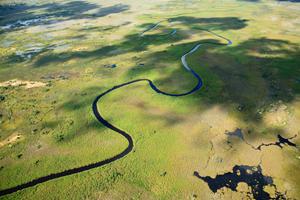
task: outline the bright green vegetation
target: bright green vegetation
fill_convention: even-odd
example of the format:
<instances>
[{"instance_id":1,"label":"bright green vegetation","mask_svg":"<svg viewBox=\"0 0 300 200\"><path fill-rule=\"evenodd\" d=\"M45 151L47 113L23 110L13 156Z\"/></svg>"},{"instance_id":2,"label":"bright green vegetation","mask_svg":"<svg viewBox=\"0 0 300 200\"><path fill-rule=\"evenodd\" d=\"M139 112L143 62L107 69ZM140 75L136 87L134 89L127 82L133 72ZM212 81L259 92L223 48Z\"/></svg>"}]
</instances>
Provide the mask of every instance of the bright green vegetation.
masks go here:
<instances>
[{"instance_id":1,"label":"bright green vegetation","mask_svg":"<svg viewBox=\"0 0 300 200\"><path fill-rule=\"evenodd\" d=\"M208 29L234 41L232 46L204 45L188 59L189 65L203 78L204 87L196 93L185 97L175 98L156 94L145 84L140 83L118 90L104 98L98 106L107 120L129 133L134 139L134 151L124 158L106 166L78 174L54 180L2 197L4 199L210 199L246 199L245 193L223 189L224 194L211 192L206 183L193 176L195 170L204 175L214 176L231 170L235 164L256 166L260 163L265 174L272 177L278 190L290 198L300 198L300 154L297 148L286 146L282 149L272 146L255 151L238 138L229 138L224 132L241 128L247 141L256 146L262 143L275 142L277 133L287 137L300 133L300 15L300 3L269 1L220 1L206 0L200 2L196 0L185 1L177 0L152 1L132 0L99 2L95 0L83 1L32 1L5 0L0 3L0 26L37 18L45 20L22 27L0 30L0 84L13 79L42 82L47 85L27 89L22 86L0 88L0 125L0 142L13 135L20 134L20 139L0 147L0 190L11 187L48 174L102 160L117 154L128 145L122 137L98 123L92 114L91 105L97 95L115 85L139 78L150 78L163 91L180 93L189 89L197 82L182 68L180 57L198 43L208 41L225 42L201 29ZM140 32L165 18L171 18L173 23L163 23L143 37L139 37ZM175 35L165 35L174 29L178 30ZM296 137L293 142L300 146L300 137ZM115 68L108 68L113 64L117 64Z\"/></svg>"}]
</instances>

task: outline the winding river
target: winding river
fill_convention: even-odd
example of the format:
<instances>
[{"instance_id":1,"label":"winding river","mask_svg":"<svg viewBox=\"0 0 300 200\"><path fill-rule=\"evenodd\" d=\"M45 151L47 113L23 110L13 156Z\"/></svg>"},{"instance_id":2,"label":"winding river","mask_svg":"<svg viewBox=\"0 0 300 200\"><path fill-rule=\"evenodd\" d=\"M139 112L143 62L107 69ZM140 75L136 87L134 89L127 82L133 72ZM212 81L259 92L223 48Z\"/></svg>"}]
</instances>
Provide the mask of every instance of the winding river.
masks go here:
<instances>
[{"instance_id":1,"label":"winding river","mask_svg":"<svg viewBox=\"0 0 300 200\"><path fill-rule=\"evenodd\" d=\"M201 77L187 64L186 57L192 54L198 50L203 44L222 45L230 45L233 43L228 39L215 33L205 29L200 29L212 34L228 42L225 44L221 43L209 42L200 42L197 44L189 51L180 58L184 68L194 76L197 80L197 84L191 89L186 92L178 94L173 94L162 91L156 87L152 81L148 79L138 79L121 84L113 87L107 90L96 97L92 104L92 109L95 116L99 122L108 128L116 132L124 137L128 141L128 145L123 151L116 155L110 158L100 161L82 166L66 170L61 172L55 173L50 174L42 177L37 178L31 181L6 189L0 191L0 196L10 194L42 183L62 177L71 175L106 165L115 161L122 158L132 151L134 145L132 137L128 133L112 124L103 118L97 105L101 98L109 93L120 88L133 84L137 82L147 82L152 89L157 93L164 95L175 97L185 96L191 94L195 92L201 88L203 84ZM157 23L141 33L139 37L144 37L144 34L158 27L161 22L166 21L171 22L167 19L168 20L163 20ZM170 33L172 35L179 31L174 30Z\"/></svg>"}]
</instances>

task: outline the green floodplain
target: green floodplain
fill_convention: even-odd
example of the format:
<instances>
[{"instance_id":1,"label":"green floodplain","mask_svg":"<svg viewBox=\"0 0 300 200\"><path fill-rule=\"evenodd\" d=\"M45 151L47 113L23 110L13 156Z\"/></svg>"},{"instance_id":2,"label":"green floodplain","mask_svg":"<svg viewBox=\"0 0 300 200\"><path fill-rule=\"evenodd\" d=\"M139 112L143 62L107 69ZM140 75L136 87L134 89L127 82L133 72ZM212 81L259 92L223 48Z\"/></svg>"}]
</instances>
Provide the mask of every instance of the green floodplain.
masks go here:
<instances>
[{"instance_id":1,"label":"green floodplain","mask_svg":"<svg viewBox=\"0 0 300 200\"><path fill-rule=\"evenodd\" d=\"M92 103L97 96L114 86L137 79L148 78L162 91L170 93L184 93L194 87L197 81L182 65L181 57L196 45L201 44L199 49L186 57L187 64L202 78L203 85L200 90L182 97L175 97L158 94L145 82L139 82L116 90L106 95L97 104L103 117L110 123L128 133L133 138L133 150L124 157L106 165L71 175L58 178L1 196L0 199L178 199L300 199L300 193L300 71L300 2L294 1L262 0L114 0L109 1L91 0L74 1L58 0L0 0L0 191L20 185L41 177L104 160L122 152L128 144L124 137L101 124L95 117L92 110ZM211 43L226 44L225 37L232 41L232 45L212 45Z\"/></svg>"}]
</instances>

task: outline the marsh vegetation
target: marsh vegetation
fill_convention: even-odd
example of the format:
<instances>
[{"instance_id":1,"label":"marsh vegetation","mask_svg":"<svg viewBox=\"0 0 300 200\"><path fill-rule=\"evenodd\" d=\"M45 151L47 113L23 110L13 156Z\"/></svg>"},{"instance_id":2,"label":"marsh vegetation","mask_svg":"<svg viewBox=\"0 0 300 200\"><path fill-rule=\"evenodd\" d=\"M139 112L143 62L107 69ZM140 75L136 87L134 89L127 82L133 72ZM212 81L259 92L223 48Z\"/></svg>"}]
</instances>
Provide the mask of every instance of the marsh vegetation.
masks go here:
<instances>
[{"instance_id":1,"label":"marsh vegetation","mask_svg":"<svg viewBox=\"0 0 300 200\"><path fill-rule=\"evenodd\" d=\"M73 175L49 181L0 198L5 199L211 199L242 199L263 197L297 199L300 195L299 163L300 125L300 36L300 4L294 1L261 0L257 1L233 0L221 3L213 0L197 1L164 0L144 1L102 1L88 0L80 1L46 0L38 1L2 0L0 7L0 191L44 176L107 159L121 152L128 144L123 138L97 121L92 112L92 104L96 96L114 86L140 78L148 78L159 88L170 93L181 93L195 86L197 82L182 66L181 57L199 43L204 45L186 58L186 62L203 79L203 87L195 93L181 98L175 98L157 94L145 83L141 82L115 91L107 95L97 104L106 120L129 133L133 139L133 150L127 156L108 165ZM234 43L230 46L215 46L210 43L224 43L224 41L206 30L228 38ZM155 26L161 21L156 28L140 37L143 31ZM259 150L253 148L265 144L276 144L281 145L265 145ZM248 180L254 177L259 181L254 184ZM239 177L236 169L240 170L245 176ZM225 177L225 182L218 182Z\"/></svg>"}]
</instances>

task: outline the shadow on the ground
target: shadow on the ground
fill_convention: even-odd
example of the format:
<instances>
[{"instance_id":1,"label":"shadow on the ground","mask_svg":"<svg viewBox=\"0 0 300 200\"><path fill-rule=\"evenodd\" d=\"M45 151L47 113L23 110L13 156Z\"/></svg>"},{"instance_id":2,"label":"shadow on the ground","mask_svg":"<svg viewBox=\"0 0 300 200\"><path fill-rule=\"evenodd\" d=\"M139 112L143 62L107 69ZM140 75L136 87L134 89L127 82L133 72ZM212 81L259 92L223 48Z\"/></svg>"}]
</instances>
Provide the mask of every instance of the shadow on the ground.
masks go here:
<instances>
[{"instance_id":1,"label":"shadow on the ground","mask_svg":"<svg viewBox=\"0 0 300 200\"><path fill-rule=\"evenodd\" d=\"M234 17L222 17L202 18L197 18L189 16L178 16L180 17L175 17L170 19L171 22L181 22L186 24L191 28L196 28L200 26L201 28L205 29L209 29L210 31L223 30L236 30L241 29L246 27L247 25L248 20Z\"/></svg>"},{"instance_id":2,"label":"shadow on the ground","mask_svg":"<svg viewBox=\"0 0 300 200\"><path fill-rule=\"evenodd\" d=\"M201 92L185 97L193 100L192 108L200 104L213 105L220 104L225 107L238 105L242 119L259 123L260 119L256 110L263 105L279 101L290 102L299 94L300 89L298 80L300 76L298 67L300 62L299 45L283 40L263 38L253 38L231 47L217 47L213 45L204 45L202 49L188 58L189 65L203 77L205 85ZM138 52L146 50L151 45L157 45L177 42L189 38L187 34L180 35L169 40L169 36L148 35L141 37L137 34L131 34L125 38L123 42L117 45L102 47L96 50L91 51L69 52L63 60L55 59L57 55L50 54L44 55L36 61L36 66L43 66L50 62L63 62L75 58L87 58L94 57L99 59L114 56L116 50L121 50L117 55L128 52ZM225 186L234 189L236 185L224 185L224 175L230 176L231 184L236 184L235 179L243 178L237 182L245 182L253 178L261 184L247 182L253 189L264 196L268 196L262 190L263 186L273 184L272 179L262 175L262 168L255 169L250 166L234 166L233 171L223 175L219 175L220 181L210 177L203 177L198 174L194 174L206 182L213 191ZM150 53L145 59L145 65L152 67L141 68L139 73L128 71L128 77L143 75L147 76L150 70L156 70L156 65L163 62L171 65L180 63L180 57L197 43L215 43L219 40L212 39L171 45L165 51ZM187 27L194 31L207 28L215 31L236 30L246 27L246 21L235 18L210 18L200 19L188 17L181 17L171 20L189 22ZM84 166L45 176L7 190L2 193L13 192L56 178L80 172L104 165L123 157L132 150L133 145L131 137L121 130L117 131L126 135L130 144L123 152L111 158ZM187 78L189 74L185 72L183 67L161 70L163 77L155 81L158 87L164 87L169 90L182 90L194 85L194 80ZM87 97L78 97L62 104L62 108L69 111L75 111L89 107L92 100L98 92L98 88L91 88L91 93L86 93ZM118 129L102 119L113 131ZM236 177L238 169L246 178ZM251 171L254 177L249 177L247 169ZM97 123L91 123L91 127L98 127ZM170 84L172 79L174 84Z\"/></svg>"},{"instance_id":3,"label":"shadow on the ground","mask_svg":"<svg viewBox=\"0 0 300 200\"><path fill-rule=\"evenodd\" d=\"M239 111L239 117L245 121L257 123L261 123L261 116L260 109L273 103L281 102L285 103L292 102L300 92L300 87L299 82L300 72L298 68L300 61L300 49L297 44L282 40L263 38L250 39L234 46L220 47L213 45L206 45L188 58L188 62L193 69L198 72L203 79L204 85L202 91L185 98L191 98L195 104L205 104L209 107L215 105L224 105L224 107L232 107ZM170 91L181 91L193 86L196 80L191 79L189 73L185 73L184 68L178 66L181 55L189 50L197 43L205 43L209 40L202 40L200 41L169 46L167 50L150 54L144 61L146 67L134 68L128 71L128 77L145 76L154 70L159 70L162 78L153 81L160 87Z\"/></svg>"},{"instance_id":4,"label":"shadow on the ground","mask_svg":"<svg viewBox=\"0 0 300 200\"><path fill-rule=\"evenodd\" d=\"M283 40L264 38L253 38L238 44L234 41L234 46L227 46L205 45L192 55L187 58L189 64L203 79L204 85L201 91L187 97L191 99L194 105L205 104L209 107L217 104L226 107L232 107L239 110L239 117L245 121L257 123L261 123L261 116L258 110L267 105L281 101L284 103L292 102L299 93L300 89L299 82L300 72L298 68L300 61L300 50L298 44ZM50 64L55 63L59 64L76 58L83 59L89 58L100 59L112 57L131 52L139 53L143 51L147 51L150 46L169 45L166 49L152 53L147 53L147 57L139 58L143 66L133 67L127 73L127 79L146 78L150 72L157 71L161 74L160 79L154 80L155 84L165 91L172 92L184 91L189 88L195 85L195 80L190 78L190 74L185 71L180 65L181 63L180 59L182 55L190 50L196 43L211 43L224 42L212 35L212 39L194 40L191 41L191 34L187 33L187 30L194 33L207 34L206 29L217 31L236 30L241 29L247 26L247 20L234 17L215 18L198 18L182 16L169 19L169 23L176 22L182 22L180 27L177 31L176 35L172 36L166 34L165 29L169 30L169 26L163 25L159 25L158 33L153 34L149 33L141 37L139 33L133 33L125 36L121 42L113 45L104 46L94 50L85 50L73 52L67 52L58 54L51 52L47 52L37 57L34 61L36 67L44 67ZM182 43L185 39L189 39L188 43ZM141 27L149 26L150 24L142 24ZM184 26L185 30L181 30Z\"/></svg>"},{"instance_id":5,"label":"shadow on the ground","mask_svg":"<svg viewBox=\"0 0 300 200\"><path fill-rule=\"evenodd\" d=\"M151 34L140 37L140 33L133 33L124 37L121 43L113 45L104 46L94 50L88 51L81 51L60 53L59 55L50 52L38 58L35 62L35 67L42 67L52 63L58 63L65 62L72 59L77 58L95 58L100 59L110 57L127 53L132 52L137 52L146 51L149 46L156 45L167 44L184 40L189 38L191 36L188 34L182 34L178 33L179 37L170 37L171 29L164 25L160 25L161 34ZM171 22L178 22L187 23L187 28L191 29L195 26L207 29L218 30L229 30L234 29L234 30L243 28L247 26L247 20L241 19L235 17L205 18L183 17L176 17L169 20ZM140 26L141 27L151 26L151 24L147 23Z\"/></svg>"},{"instance_id":6,"label":"shadow on the ground","mask_svg":"<svg viewBox=\"0 0 300 200\"><path fill-rule=\"evenodd\" d=\"M105 128L102 124L95 120L91 112L91 103L94 99L97 94L104 90L102 87L94 86L96 87L90 87L82 89L76 91L71 93L69 99L61 104L58 108L58 110L64 110L68 115L71 119L65 119L61 122L57 123L64 127L61 131L61 133L59 133L63 135L63 142L67 142L75 138L88 133L92 130L96 130L100 132Z\"/></svg>"},{"instance_id":7,"label":"shadow on the ground","mask_svg":"<svg viewBox=\"0 0 300 200\"><path fill-rule=\"evenodd\" d=\"M0 34L32 26L41 25L45 25L54 24L65 21L77 19L93 19L97 18L102 17L116 13L120 13L129 10L129 6L124 4L118 4L111 6L105 7L101 7L100 5L87 2L83 1L70 1L72 2L60 3L50 3L38 5L17 4L9 5L0 5Z\"/></svg>"}]
</instances>

